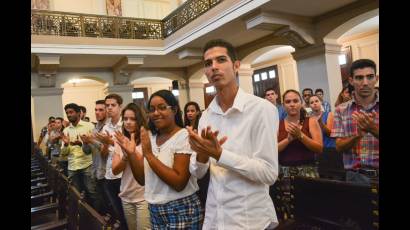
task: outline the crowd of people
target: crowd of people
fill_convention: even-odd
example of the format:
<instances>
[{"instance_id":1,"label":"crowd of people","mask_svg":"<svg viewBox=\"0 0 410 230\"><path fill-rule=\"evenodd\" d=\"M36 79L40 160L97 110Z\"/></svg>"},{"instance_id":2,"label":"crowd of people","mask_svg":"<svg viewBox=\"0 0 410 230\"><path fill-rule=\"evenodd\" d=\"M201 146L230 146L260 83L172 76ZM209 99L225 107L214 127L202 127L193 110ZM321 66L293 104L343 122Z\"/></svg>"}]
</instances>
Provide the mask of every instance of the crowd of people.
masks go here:
<instances>
[{"instance_id":1,"label":"crowd of people","mask_svg":"<svg viewBox=\"0 0 410 230\"><path fill-rule=\"evenodd\" d=\"M360 59L352 63L348 87L343 88L332 111L329 103L323 100L323 90L306 88L300 93L292 88L282 94L282 105L277 102L280 95L272 88L265 89L265 99L244 92L237 83L236 77L240 64L233 46L224 40L217 39L208 42L203 49L204 73L216 89L216 96L203 112L195 101L187 102L182 112L175 97L169 90L160 90L150 96L146 109L133 103L123 106L123 99L118 94L110 94L95 103L96 124L86 121L86 108L73 103L66 104L64 108L68 122L60 117L50 117L48 125L42 129L38 143L45 141L47 147L46 154L53 162L61 167L79 191L85 191L87 201L100 213L110 213L121 222L121 229L272 229L279 224L269 190L277 179L296 175L316 178L320 176L318 172L318 156L325 154L343 154L343 162L346 173L345 180L354 183L369 184L378 178L379 154L379 114L376 66L372 60Z\"/></svg>"}]
</instances>

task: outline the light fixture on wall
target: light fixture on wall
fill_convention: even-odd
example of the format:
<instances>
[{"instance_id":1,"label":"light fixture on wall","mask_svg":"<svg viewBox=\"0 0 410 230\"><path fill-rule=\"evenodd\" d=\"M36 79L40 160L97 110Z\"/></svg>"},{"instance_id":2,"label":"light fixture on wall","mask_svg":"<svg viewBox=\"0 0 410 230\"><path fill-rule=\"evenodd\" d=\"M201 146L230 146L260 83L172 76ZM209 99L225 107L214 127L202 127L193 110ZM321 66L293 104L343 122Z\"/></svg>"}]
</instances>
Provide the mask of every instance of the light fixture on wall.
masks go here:
<instances>
[{"instance_id":1,"label":"light fixture on wall","mask_svg":"<svg viewBox=\"0 0 410 230\"><path fill-rule=\"evenodd\" d=\"M173 80L172 83L172 92L174 96L178 97L179 95L179 91L178 80Z\"/></svg>"},{"instance_id":2,"label":"light fixture on wall","mask_svg":"<svg viewBox=\"0 0 410 230\"><path fill-rule=\"evenodd\" d=\"M80 79L74 78L75 79L70 79L68 82L72 84L74 88L76 85L76 84L80 82Z\"/></svg>"}]
</instances>

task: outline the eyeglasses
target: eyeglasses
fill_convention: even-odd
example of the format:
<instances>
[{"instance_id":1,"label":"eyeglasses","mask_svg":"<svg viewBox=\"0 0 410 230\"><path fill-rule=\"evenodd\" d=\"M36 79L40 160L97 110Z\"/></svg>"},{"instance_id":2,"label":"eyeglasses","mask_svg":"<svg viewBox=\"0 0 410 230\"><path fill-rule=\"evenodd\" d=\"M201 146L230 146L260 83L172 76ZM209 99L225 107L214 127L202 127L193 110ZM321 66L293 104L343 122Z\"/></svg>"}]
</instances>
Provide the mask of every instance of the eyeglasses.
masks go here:
<instances>
[{"instance_id":1,"label":"eyeglasses","mask_svg":"<svg viewBox=\"0 0 410 230\"><path fill-rule=\"evenodd\" d=\"M170 109L173 107L168 105L162 104L158 105L155 109L155 107L149 107L148 111L151 115L151 113L155 113L155 111L162 112L167 111L165 110Z\"/></svg>"}]
</instances>

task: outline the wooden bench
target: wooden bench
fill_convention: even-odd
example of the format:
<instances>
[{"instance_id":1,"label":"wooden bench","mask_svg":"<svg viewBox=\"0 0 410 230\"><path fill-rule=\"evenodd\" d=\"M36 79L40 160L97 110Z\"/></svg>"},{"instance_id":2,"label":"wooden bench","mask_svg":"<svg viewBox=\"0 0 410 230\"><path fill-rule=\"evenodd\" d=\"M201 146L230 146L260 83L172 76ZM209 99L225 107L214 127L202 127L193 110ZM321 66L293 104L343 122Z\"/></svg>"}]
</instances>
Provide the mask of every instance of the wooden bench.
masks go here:
<instances>
[{"instance_id":1,"label":"wooden bench","mask_svg":"<svg viewBox=\"0 0 410 230\"><path fill-rule=\"evenodd\" d=\"M68 225L67 219L61 219L63 220L58 220L50 222L45 223L43 224L32 226L31 225L31 230L63 230L67 229L67 223Z\"/></svg>"},{"instance_id":2,"label":"wooden bench","mask_svg":"<svg viewBox=\"0 0 410 230\"><path fill-rule=\"evenodd\" d=\"M34 207L43 205L44 203L48 203L52 202L52 199L55 194L53 190L50 191L45 193L44 193L32 196L31 197L31 207Z\"/></svg>"},{"instance_id":3,"label":"wooden bench","mask_svg":"<svg viewBox=\"0 0 410 230\"><path fill-rule=\"evenodd\" d=\"M355 184L342 181L323 179L315 179L297 176L293 179L294 193L294 206L295 218L298 228L302 226L312 226L316 228L323 229L378 229L378 216L374 215L378 212L378 190L371 186Z\"/></svg>"}]
</instances>

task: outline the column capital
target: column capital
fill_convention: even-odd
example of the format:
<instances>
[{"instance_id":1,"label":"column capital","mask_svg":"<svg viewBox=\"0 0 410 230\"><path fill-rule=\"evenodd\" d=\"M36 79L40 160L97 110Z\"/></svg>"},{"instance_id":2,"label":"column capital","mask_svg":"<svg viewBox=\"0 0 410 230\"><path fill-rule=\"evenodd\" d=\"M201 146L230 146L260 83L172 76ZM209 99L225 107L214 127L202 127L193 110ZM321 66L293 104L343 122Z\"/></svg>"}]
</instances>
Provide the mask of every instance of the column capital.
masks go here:
<instances>
[{"instance_id":1,"label":"column capital","mask_svg":"<svg viewBox=\"0 0 410 230\"><path fill-rule=\"evenodd\" d=\"M35 88L31 89L31 95L34 96L49 96L62 95L64 90L63 88Z\"/></svg>"},{"instance_id":2,"label":"column capital","mask_svg":"<svg viewBox=\"0 0 410 230\"><path fill-rule=\"evenodd\" d=\"M133 86L131 85L116 85L112 86L108 86L104 88L104 93L107 94L121 92L132 92L133 88Z\"/></svg>"},{"instance_id":3,"label":"column capital","mask_svg":"<svg viewBox=\"0 0 410 230\"><path fill-rule=\"evenodd\" d=\"M189 82L189 88L203 88L204 84L205 83L197 82Z\"/></svg>"},{"instance_id":4,"label":"column capital","mask_svg":"<svg viewBox=\"0 0 410 230\"><path fill-rule=\"evenodd\" d=\"M341 50L342 46L338 44L328 44L322 43L324 44L309 46L307 47L302 49L298 49L294 52L292 54L293 58L297 61L303 59L319 55L326 54L342 54Z\"/></svg>"}]
</instances>

